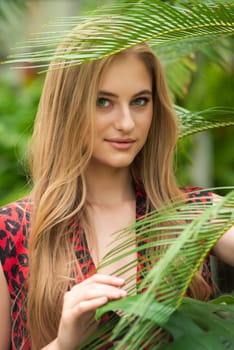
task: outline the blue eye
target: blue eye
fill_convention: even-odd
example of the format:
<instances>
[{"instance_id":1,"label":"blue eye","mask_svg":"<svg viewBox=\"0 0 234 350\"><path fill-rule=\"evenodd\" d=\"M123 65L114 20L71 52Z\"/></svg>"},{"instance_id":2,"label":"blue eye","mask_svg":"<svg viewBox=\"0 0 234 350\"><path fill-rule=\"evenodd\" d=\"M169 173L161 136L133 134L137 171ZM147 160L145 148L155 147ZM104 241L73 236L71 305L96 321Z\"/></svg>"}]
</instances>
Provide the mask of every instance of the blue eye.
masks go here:
<instances>
[{"instance_id":1,"label":"blue eye","mask_svg":"<svg viewBox=\"0 0 234 350\"><path fill-rule=\"evenodd\" d=\"M104 98L98 98L96 104L98 107L102 108L106 108L110 106L110 101L108 99Z\"/></svg>"},{"instance_id":2,"label":"blue eye","mask_svg":"<svg viewBox=\"0 0 234 350\"><path fill-rule=\"evenodd\" d=\"M139 98L138 98L132 101L132 103L133 105L141 107L141 106L145 106L149 101L149 99L145 97L141 97Z\"/></svg>"}]
</instances>

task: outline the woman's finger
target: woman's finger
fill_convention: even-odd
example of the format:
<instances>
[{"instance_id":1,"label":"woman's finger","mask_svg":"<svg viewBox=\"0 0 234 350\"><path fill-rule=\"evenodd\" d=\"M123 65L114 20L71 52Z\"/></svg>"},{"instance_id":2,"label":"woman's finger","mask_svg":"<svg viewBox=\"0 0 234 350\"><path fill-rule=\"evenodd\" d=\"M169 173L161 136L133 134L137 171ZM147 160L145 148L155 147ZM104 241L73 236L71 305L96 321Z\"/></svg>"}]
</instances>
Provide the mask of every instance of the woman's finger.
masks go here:
<instances>
[{"instance_id":1,"label":"woman's finger","mask_svg":"<svg viewBox=\"0 0 234 350\"><path fill-rule=\"evenodd\" d=\"M125 290L108 285L107 285L95 283L94 284L79 286L81 288L72 289L68 292L65 293L64 298L64 305L67 307L71 308L80 303L84 301L87 301L104 297L108 299L108 300L117 299L125 297L128 294Z\"/></svg>"},{"instance_id":2,"label":"woman's finger","mask_svg":"<svg viewBox=\"0 0 234 350\"><path fill-rule=\"evenodd\" d=\"M107 284L115 286L123 286L125 282L123 278L119 278L119 277L102 274L97 273L92 276L88 278L81 282L82 284L87 285L85 284L98 283Z\"/></svg>"},{"instance_id":3,"label":"woman's finger","mask_svg":"<svg viewBox=\"0 0 234 350\"><path fill-rule=\"evenodd\" d=\"M99 298L98 298L86 301L83 301L79 303L71 308L64 308L62 318L63 325L72 325L75 321L75 323L79 320L82 315L92 312L94 313L98 307L102 306L108 302L108 298L106 297L101 297Z\"/></svg>"},{"instance_id":4,"label":"woman's finger","mask_svg":"<svg viewBox=\"0 0 234 350\"><path fill-rule=\"evenodd\" d=\"M93 299L88 301L84 301L80 303L76 306L74 308L74 313L76 313L76 317L90 311L96 311L97 308L107 303L108 302L108 298L106 297L101 297L99 298Z\"/></svg>"}]
</instances>

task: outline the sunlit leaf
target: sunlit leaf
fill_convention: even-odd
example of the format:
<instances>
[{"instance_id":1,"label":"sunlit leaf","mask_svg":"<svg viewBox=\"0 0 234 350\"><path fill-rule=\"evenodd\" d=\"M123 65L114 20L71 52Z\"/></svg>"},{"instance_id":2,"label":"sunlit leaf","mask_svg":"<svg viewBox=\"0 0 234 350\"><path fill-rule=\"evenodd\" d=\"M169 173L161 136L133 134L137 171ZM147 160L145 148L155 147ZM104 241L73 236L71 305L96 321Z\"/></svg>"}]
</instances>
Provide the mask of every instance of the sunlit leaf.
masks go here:
<instances>
[{"instance_id":1,"label":"sunlit leaf","mask_svg":"<svg viewBox=\"0 0 234 350\"><path fill-rule=\"evenodd\" d=\"M44 33L30 40L23 49L30 49L29 53L18 54L10 59L11 62L18 63L27 61L36 66L43 67L47 67L50 61L54 60L54 67L61 61L65 61L67 65L72 64L78 64L110 55L125 49L138 43L147 41L156 49L164 46L168 52L173 49L178 59L179 46L181 49L181 53L183 57L189 51L198 49L202 44L209 42L233 33L234 25L233 21L234 7L232 3L228 2L224 5L216 3L216 7L208 6L203 2L199 1L193 4L192 8L186 7L174 7L158 0L143 0L138 2L133 6L125 3L113 4L96 10L92 16L84 17L76 17L62 18L59 22L55 24L53 29L47 32L47 37ZM74 49L69 52L64 48L55 54L54 52L55 48L61 41L67 46L72 46ZM64 30L64 24L67 26L67 31ZM59 32L60 25L63 29Z\"/></svg>"}]
</instances>

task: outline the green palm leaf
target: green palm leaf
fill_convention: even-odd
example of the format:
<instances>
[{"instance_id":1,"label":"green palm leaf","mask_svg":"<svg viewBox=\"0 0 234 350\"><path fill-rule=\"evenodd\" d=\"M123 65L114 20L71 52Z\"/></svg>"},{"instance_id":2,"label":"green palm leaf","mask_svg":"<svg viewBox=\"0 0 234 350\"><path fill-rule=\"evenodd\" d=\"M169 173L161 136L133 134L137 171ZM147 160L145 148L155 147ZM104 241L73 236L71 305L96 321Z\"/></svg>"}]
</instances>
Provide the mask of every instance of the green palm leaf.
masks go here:
<instances>
[{"instance_id":1,"label":"green palm leaf","mask_svg":"<svg viewBox=\"0 0 234 350\"><path fill-rule=\"evenodd\" d=\"M182 38L180 41L179 38L174 42L166 42L159 45L152 40L149 43L157 53L160 59L165 66L172 64L182 57L189 55L194 52L199 51L205 50L206 46L211 46L219 41L221 42L230 36L226 33L224 34L208 35L204 33L206 35L197 37L193 36L189 38ZM234 33L230 33L231 35Z\"/></svg>"},{"instance_id":2,"label":"green palm leaf","mask_svg":"<svg viewBox=\"0 0 234 350\"><path fill-rule=\"evenodd\" d=\"M150 249L150 253L147 257L146 265L143 271L145 278L138 286L138 291L148 289L145 293L110 303L98 311L98 316L109 310L122 310L127 311L125 315L113 330L113 338L117 338L125 332L126 334L116 347L116 349L140 349L143 342L150 340L148 334L152 334L155 349L159 348L164 340L167 341L167 332L156 332L155 327L164 327L169 321L174 312L179 309L184 300L184 296L193 276L212 247L219 238L234 222L234 190L216 204L211 205L202 203L186 203L178 202L174 208L168 207L152 213L124 231L114 235L115 242L122 237L127 237L123 243L116 246L107 256L102 266L108 265L121 259L134 251L128 233L134 228L136 232L137 239L141 244L139 249ZM86 343L87 349L94 349L102 344L102 340L96 338ZM114 272L117 276L131 268L131 264ZM110 330L116 322L114 318L105 328L106 333ZM157 311L151 309L153 304ZM155 241L155 237L161 238ZM152 261L158 262L152 265Z\"/></svg>"},{"instance_id":3,"label":"green palm leaf","mask_svg":"<svg viewBox=\"0 0 234 350\"><path fill-rule=\"evenodd\" d=\"M195 41L195 47L186 43L164 45L157 47L157 54L165 67L165 70L169 87L176 97L182 98L186 95L193 77L193 73L199 68L199 60L197 60L197 53L201 54L212 62L220 66L224 70L231 72L231 62L233 43L233 37L218 38L214 41L207 41L206 43L202 43L202 37L189 39L191 41ZM196 41L197 39L200 43L200 47L198 49Z\"/></svg>"},{"instance_id":4,"label":"green palm leaf","mask_svg":"<svg viewBox=\"0 0 234 350\"><path fill-rule=\"evenodd\" d=\"M194 275L204 258L218 239L233 224L234 190L212 207L200 203L186 203L178 202L174 207L167 207L152 213L132 226L114 236L115 241L123 236L128 238L109 253L102 265L114 263L134 251L128 233L132 230L136 231L137 239L141 244L139 249L149 249L146 264L142 271L146 277L138 286L138 290L147 289L146 293L110 303L98 311L97 317L110 310L123 310L127 314L119 321L115 314L109 323L100 328L99 335L107 334L107 338L97 338L97 334L86 342L86 349L93 349L107 342L110 330L114 327L113 338L122 337L115 349L140 349L142 345L153 341L155 350L161 348L168 339L168 332L181 341L185 341L182 325L180 331L182 335L178 336L177 329L173 328L173 322L191 324L191 335L194 328L201 335L201 327L187 316L194 304L183 297ZM90 17L69 17L56 24L53 30L32 39L22 49L32 51L14 56L9 61L18 63L26 61L37 67L47 67L50 61L60 62L65 60L67 65L76 65L113 54L141 42L147 41L155 49L165 65L170 65L186 55L233 34L234 1L191 1L189 8L186 1L180 1L180 7L174 7L157 0L143 0L136 3L123 3L95 11L90 22ZM233 108L215 108L198 112L191 112L176 106L177 113L181 121L180 138L213 127L233 125ZM55 48L62 41L76 48L70 52L60 50L55 55ZM132 268L131 264L115 271L117 276ZM59 28L63 28L67 23L67 30L58 32ZM70 33L71 29L78 24L79 28ZM168 349L177 349L172 344ZM127 282L134 280L133 275ZM155 235L161 239L155 240ZM225 306L221 311L226 311Z\"/></svg>"},{"instance_id":5,"label":"green palm leaf","mask_svg":"<svg viewBox=\"0 0 234 350\"><path fill-rule=\"evenodd\" d=\"M230 126L234 125L234 108L230 107L215 107L211 108L201 111L192 112L185 109L179 106L174 106L180 123L180 133L179 137L182 138L193 134L202 131L215 128L226 126Z\"/></svg>"},{"instance_id":6,"label":"green palm leaf","mask_svg":"<svg viewBox=\"0 0 234 350\"><path fill-rule=\"evenodd\" d=\"M225 297L218 298L211 302L203 302L189 298L184 298L180 308L173 312L171 316L162 328L167 331L173 338L173 342L165 345L161 343L155 343L153 349L172 350L178 350L185 349L198 350L202 349L211 350L222 350L234 348L234 335L233 331L234 323L234 297ZM128 297L123 306L122 301L114 303L116 310L123 308L126 312L130 312L144 320L155 324L155 330L158 325L157 316L158 312L165 311L167 307L155 301L153 301L148 312L146 314L139 303L139 296ZM102 310L99 310L99 317L103 313L111 310L111 305L107 304ZM137 305L137 307L132 307Z\"/></svg>"},{"instance_id":7,"label":"green palm leaf","mask_svg":"<svg viewBox=\"0 0 234 350\"><path fill-rule=\"evenodd\" d=\"M222 305L218 299L213 303L207 303L185 298L181 306L172 316L166 327L168 331L172 334L175 341L164 348L166 350L178 350L185 349L198 350L202 349L211 350L215 349L216 350L234 349L234 298L227 298L223 297L221 300L226 304Z\"/></svg>"},{"instance_id":8,"label":"green palm leaf","mask_svg":"<svg viewBox=\"0 0 234 350\"><path fill-rule=\"evenodd\" d=\"M143 0L137 2L134 6L124 3L107 7L103 7L95 11L92 17L71 17L62 19L61 23L55 24L55 30L31 40L28 46L22 48L33 50L33 52L27 54L23 53L12 57L10 61L19 63L26 61L41 67L46 67L51 60L58 61L65 60L67 65L72 63L74 65L108 56L144 41L148 41L154 48L165 47L170 48L177 52L178 45L183 48L182 55L192 49L195 50L199 48L201 42L206 44L212 40L216 40L225 36L233 33L234 23L233 24L234 8L233 3L227 2L226 6L216 1L213 2L217 7L210 7L202 2L198 1L194 3L192 9L183 7L177 8L158 0ZM73 51L61 50L54 55L54 48L62 41L75 47ZM62 25L67 24L67 32L62 31L58 34L58 28ZM72 34L64 37L64 34L70 33L71 29L79 23L78 29L73 30ZM46 49L39 49L44 46Z\"/></svg>"}]
</instances>

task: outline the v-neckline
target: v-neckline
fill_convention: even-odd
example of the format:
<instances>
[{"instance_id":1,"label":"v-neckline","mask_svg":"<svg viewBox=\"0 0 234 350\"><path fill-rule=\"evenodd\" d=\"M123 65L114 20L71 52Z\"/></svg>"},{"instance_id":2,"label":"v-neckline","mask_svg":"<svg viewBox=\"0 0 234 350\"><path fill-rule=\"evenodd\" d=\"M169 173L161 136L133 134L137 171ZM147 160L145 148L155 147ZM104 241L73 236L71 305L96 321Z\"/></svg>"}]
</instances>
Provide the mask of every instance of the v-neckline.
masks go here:
<instances>
[{"instance_id":1,"label":"v-neckline","mask_svg":"<svg viewBox=\"0 0 234 350\"><path fill-rule=\"evenodd\" d=\"M78 233L74 235L77 237L77 241L73 243L75 243L75 251L83 276L85 279L89 277L96 272L97 268L94 262L89 249L87 240L86 235L84 230L78 222L77 229ZM139 220L144 216L146 208L146 199L145 192L142 185L138 182L134 182L134 187L136 199L135 214L135 218L137 222ZM138 282L139 280L140 267L139 260L142 255L141 251L137 250L137 274L136 278ZM138 239L135 243L141 245L141 243L138 243Z\"/></svg>"}]
</instances>

